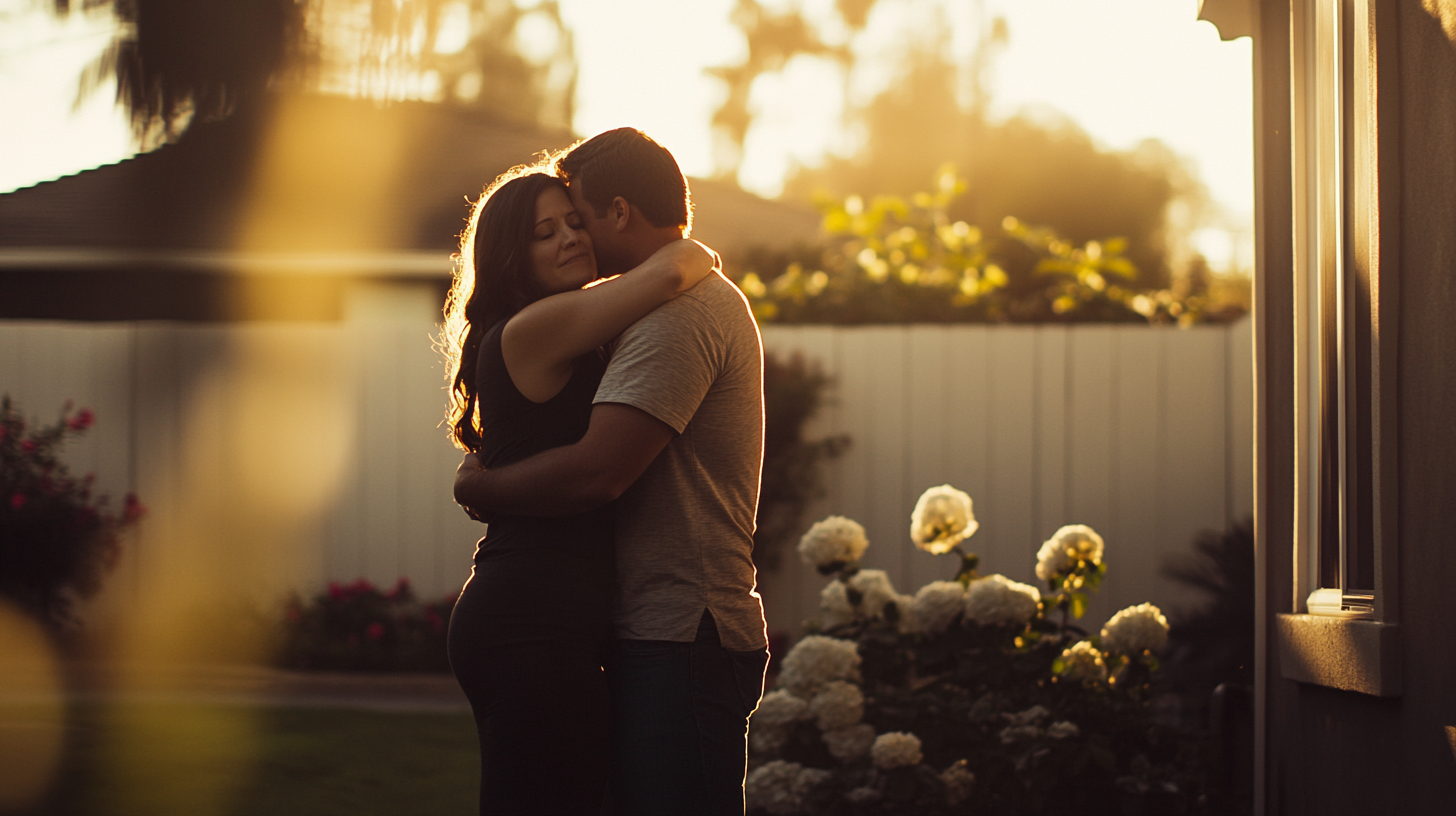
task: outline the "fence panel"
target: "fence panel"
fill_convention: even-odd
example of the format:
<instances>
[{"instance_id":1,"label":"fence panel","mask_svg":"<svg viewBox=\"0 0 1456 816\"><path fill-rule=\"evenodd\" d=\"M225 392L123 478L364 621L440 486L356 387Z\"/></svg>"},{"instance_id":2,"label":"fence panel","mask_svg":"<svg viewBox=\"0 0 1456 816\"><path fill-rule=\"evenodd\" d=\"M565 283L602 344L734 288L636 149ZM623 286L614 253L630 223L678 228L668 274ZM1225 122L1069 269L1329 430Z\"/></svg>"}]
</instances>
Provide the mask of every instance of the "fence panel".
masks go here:
<instances>
[{"instance_id":1,"label":"fence panel","mask_svg":"<svg viewBox=\"0 0 1456 816\"><path fill-rule=\"evenodd\" d=\"M101 488L117 496L135 489L152 509L100 608L136 600L160 583L202 581L264 596L362 576L383 584L408 575L425 596L455 591L468 574L471 548L483 530L454 506L449 489L457 455L438 426L444 405L440 364L430 347L432 294L392 290L360 294L344 322L311 324L71 324L18 321L0 324L0 388L44 420L68 397L97 411L98 424L68 456L75 471L97 470ZM863 522L873 543L865 565L888 570L902 593L953 572L955 564L914 550L907 539L909 512L922 489L947 482L971 493L983 528L970 542L988 571L1030 581L1038 544L1062 523L1089 523L1107 537L1111 576L1088 618L1094 625L1120 606L1144 600L1170 606L1192 601L1157 575L1162 558L1187 551L1193 534L1247 514L1252 506L1252 415L1250 323L1183 331L1114 326L765 327L764 348L784 357L797 351L834 379L823 408L806 431L811 438L843 433L852 439L847 453L824 468L824 496L811 503L803 524L835 512ZM823 579L786 551L778 569L760 576L772 630L793 632L813 614Z\"/></svg>"},{"instance_id":2,"label":"fence panel","mask_svg":"<svg viewBox=\"0 0 1456 816\"><path fill-rule=\"evenodd\" d=\"M823 360L824 371L836 375L826 411L811 425L810 438L840 432L852 438L849 454L825 467L826 497L809 508L803 526L827 514L847 515L865 524L872 545L864 564L888 570L901 593L954 573L954 563L914 551L907 534L910 511L921 490L946 481L972 494L981 528L968 546L982 557L983 570L1034 583L1034 555L1041 542L1063 523L1086 523L1106 538L1111 573L1088 613L1087 625L1098 625L1120 607L1148 600L1168 608L1199 602L1159 574L1165 560L1188 553L1193 536L1251 512L1252 440L1250 322L1231 325L1180 330L1125 326L971 326L834 328L829 346L842 351L831 361L804 346L805 329L769 326L763 331L766 351ZM771 629L795 633L802 620L813 617L823 579L786 552L778 570L761 578Z\"/></svg>"}]
</instances>

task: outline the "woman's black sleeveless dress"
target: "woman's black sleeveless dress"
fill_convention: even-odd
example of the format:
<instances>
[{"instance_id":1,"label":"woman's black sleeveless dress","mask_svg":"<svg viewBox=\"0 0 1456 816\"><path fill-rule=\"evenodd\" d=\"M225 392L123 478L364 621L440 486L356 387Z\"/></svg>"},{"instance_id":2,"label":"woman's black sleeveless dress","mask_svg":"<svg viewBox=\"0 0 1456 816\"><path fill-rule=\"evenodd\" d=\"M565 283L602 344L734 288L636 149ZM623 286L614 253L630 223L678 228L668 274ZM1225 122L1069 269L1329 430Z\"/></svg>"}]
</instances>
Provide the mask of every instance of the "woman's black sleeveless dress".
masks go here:
<instances>
[{"instance_id":1,"label":"woman's black sleeveless dress","mask_svg":"<svg viewBox=\"0 0 1456 816\"><path fill-rule=\"evenodd\" d=\"M456 604L449 623L448 649L451 665L472 706L481 744L481 814L595 814L600 810L609 764L609 696L602 668L611 636L611 614L615 589L610 507L572 516L548 518L505 516L494 519L476 549L472 574ZM502 321L482 338L477 374L483 445L480 454L487 467L499 466L581 439L588 425L594 395L606 364L596 352L580 358L567 385L551 401L533 404L514 387L501 353Z\"/></svg>"}]
</instances>

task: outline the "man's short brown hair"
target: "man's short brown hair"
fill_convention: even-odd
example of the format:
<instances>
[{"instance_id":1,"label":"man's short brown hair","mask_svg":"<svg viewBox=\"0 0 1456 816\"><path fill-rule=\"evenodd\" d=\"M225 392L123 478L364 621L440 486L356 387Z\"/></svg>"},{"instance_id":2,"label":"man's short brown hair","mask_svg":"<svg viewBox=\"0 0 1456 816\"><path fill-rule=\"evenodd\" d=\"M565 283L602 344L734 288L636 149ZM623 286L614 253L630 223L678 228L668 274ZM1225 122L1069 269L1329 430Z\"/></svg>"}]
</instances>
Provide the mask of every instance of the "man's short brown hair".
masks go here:
<instances>
[{"instance_id":1,"label":"man's short brown hair","mask_svg":"<svg viewBox=\"0 0 1456 816\"><path fill-rule=\"evenodd\" d=\"M580 183L580 191L599 217L604 217L612 201L619 196L640 210L652 226L660 228L677 226L690 231L692 216L691 200L687 182L671 153L640 130L624 127L602 133L572 147L557 161L558 173L570 184Z\"/></svg>"}]
</instances>

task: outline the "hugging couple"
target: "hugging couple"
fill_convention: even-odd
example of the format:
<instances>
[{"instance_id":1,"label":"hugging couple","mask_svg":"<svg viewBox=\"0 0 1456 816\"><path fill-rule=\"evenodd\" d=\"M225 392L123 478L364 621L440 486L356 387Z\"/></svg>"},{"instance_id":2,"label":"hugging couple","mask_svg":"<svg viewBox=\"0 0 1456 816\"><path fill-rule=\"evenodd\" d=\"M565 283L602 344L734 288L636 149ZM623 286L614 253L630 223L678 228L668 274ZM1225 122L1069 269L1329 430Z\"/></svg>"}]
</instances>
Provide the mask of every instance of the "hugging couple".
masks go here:
<instances>
[{"instance_id":1,"label":"hugging couple","mask_svg":"<svg viewBox=\"0 0 1456 816\"><path fill-rule=\"evenodd\" d=\"M495 181L476 204L461 242L461 259L447 304L444 336L450 360L450 420L454 440L468 452L455 477L455 500L488 526L449 624L449 661L473 708L482 748L480 812L495 814L742 814L748 718L759 702L768 655L764 620L751 555L762 453L762 352L757 328L744 296L721 273L718 256L690 238L691 206L686 182L670 152L639 131L625 127L599 135L532 167L514 169Z\"/></svg>"}]
</instances>

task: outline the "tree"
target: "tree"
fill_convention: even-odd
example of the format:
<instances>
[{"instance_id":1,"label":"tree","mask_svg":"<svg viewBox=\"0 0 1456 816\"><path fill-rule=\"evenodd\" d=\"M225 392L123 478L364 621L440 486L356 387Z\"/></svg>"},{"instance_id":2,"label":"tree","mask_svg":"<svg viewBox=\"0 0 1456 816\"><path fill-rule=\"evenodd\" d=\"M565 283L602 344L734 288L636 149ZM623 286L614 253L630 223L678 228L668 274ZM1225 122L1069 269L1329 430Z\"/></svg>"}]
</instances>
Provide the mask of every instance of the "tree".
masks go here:
<instances>
[{"instance_id":1,"label":"tree","mask_svg":"<svg viewBox=\"0 0 1456 816\"><path fill-rule=\"evenodd\" d=\"M137 142L146 149L176 138L192 121L222 118L260 102L268 91L287 88L351 93L383 99L414 98L491 108L508 118L566 128L573 113L576 69L572 40L554 0L523 8L508 0L413 0L399 4L382 0L105 0L87 5L110 6L118 21L117 38L82 76L80 95L92 93L111 77L117 79L117 101L130 113ZM533 60L515 46L517 30L532 17L555 28L556 44L551 53ZM56 13L68 14L71 0L56 0Z\"/></svg>"}]
</instances>

